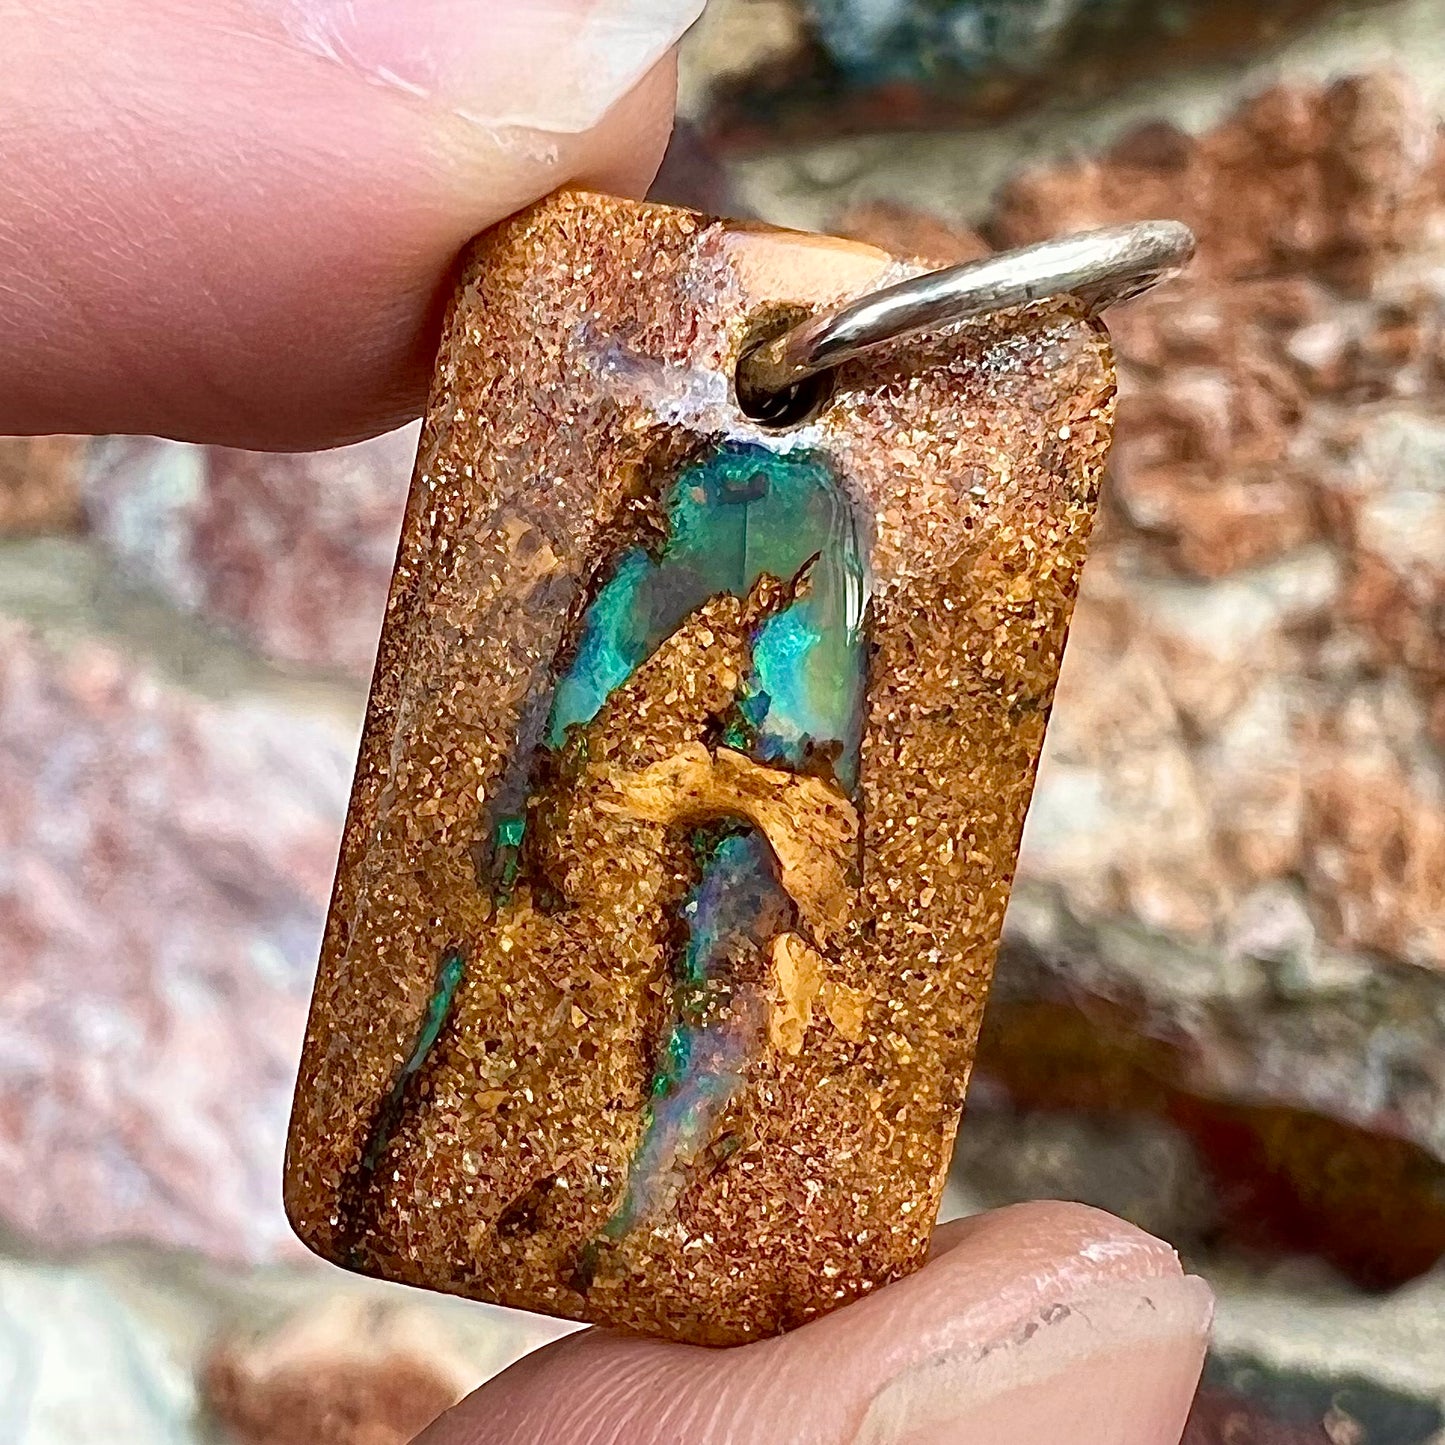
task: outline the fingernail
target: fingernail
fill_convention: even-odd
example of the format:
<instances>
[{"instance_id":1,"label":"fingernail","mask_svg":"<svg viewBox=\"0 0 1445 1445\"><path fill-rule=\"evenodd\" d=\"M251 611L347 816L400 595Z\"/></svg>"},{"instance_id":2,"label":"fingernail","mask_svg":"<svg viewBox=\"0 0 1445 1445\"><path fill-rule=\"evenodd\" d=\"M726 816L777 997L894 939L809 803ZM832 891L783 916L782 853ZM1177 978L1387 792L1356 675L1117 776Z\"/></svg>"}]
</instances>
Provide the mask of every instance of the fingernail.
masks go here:
<instances>
[{"instance_id":1,"label":"fingernail","mask_svg":"<svg viewBox=\"0 0 1445 1445\"><path fill-rule=\"evenodd\" d=\"M1201 1279L1174 1277L1114 1286L1085 1298L1050 1304L1010 1337L992 1342L973 1354L950 1353L912 1365L875 1396L853 1445L944 1445L966 1439L970 1445L1015 1445L1022 1441L1068 1441L1070 1445L1178 1445L1200 1377L1212 1313L1212 1294Z\"/></svg>"},{"instance_id":2,"label":"fingernail","mask_svg":"<svg viewBox=\"0 0 1445 1445\"><path fill-rule=\"evenodd\" d=\"M660 60L699 15L706 0L288 0L287 27L303 45L378 84L395 87L482 125L570 133L588 130Z\"/></svg>"}]
</instances>

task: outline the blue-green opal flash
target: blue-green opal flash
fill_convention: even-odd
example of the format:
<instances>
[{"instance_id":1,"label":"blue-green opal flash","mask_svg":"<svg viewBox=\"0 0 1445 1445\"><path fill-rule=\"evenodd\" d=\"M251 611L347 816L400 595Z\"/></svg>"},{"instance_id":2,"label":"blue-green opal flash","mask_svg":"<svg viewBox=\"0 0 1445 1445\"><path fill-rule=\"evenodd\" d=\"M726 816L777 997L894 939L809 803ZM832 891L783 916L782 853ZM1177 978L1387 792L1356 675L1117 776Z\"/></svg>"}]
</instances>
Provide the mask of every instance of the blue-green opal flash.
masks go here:
<instances>
[{"instance_id":1,"label":"blue-green opal flash","mask_svg":"<svg viewBox=\"0 0 1445 1445\"><path fill-rule=\"evenodd\" d=\"M744 1080L746 1067L765 1037L765 997L757 982L730 978L730 965L790 927L793 905L777 878L768 844L755 828L724 837L704 867L702 877L682 909L689 940L674 968L672 1025L652 1082L646 1125L629 1167L626 1194L605 1228L607 1238L619 1239L663 1208L682 1171L714 1141L718 1121Z\"/></svg>"},{"instance_id":2,"label":"blue-green opal flash","mask_svg":"<svg viewBox=\"0 0 1445 1445\"><path fill-rule=\"evenodd\" d=\"M610 696L703 604L722 593L745 598L765 575L798 583L795 600L762 623L751 640L752 670L742 684L724 742L772 766L794 769L821 758L850 795L857 786L866 672L864 559L852 508L828 461L814 451L776 452L751 443L723 443L683 469L666 497L670 535L659 553L629 549L587 609L575 658L558 683L545 737L550 747L562 747L572 729L591 723ZM760 982L732 977L738 962L767 950L772 938L792 925L794 906L779 882L770 847L758 831L745 826L717 838L700 851L700 880L682 907L689 938L673 969L673 1021L654 1076L644 1131L629 1170L626 1193L604 1233L616 1240L664 1206L682 1173L706 1147L765 1037L765 1001Z\"/></svg>"},{"instance_id":3,"label":"blue-green opal flash","mask_svg":"<svg viewBox=\"0 0 1445 1445\"><path fill-rule=\"evenodd\" d=\"M465 974L466 960L460 951L449 951L441 959L426 1012L410 1053L395 1077L391 1090L383 1105L363 1159L363 1169L369 1172L375 1169L383 1155L401 1115L406 1086L423 1067L451 1012L457 991Z\"/></svg>"},{"instance_id":4,"label":"blue-green opal flash","mask_svg":"<svg viewBox=\"0 0 1445 1445\"><path fill-rule=\"evenodd\" d=\"M493 845L491 865L491 882L494 895L500 904L510 900L521 867L521 849L525 834L526 821L524 816L505 816L498 821L493 831Z\"/></svg>"},{"instance_id":5,"label":"blue-green opal flash","mask_svg":"<svg viewBox=\"0 0 1445 1445\"><path fill-rule=\"evenodd\" d=\"M684 469L667 497L669 537L659 556L639 547L627 550L585 614L576 656L558 682L546 733L547 745L560 748L570 727L591 722L607 699L696 609L718 594L745 597L765 574L785 581L797 577L814 558L804 596L764 624L754 642L754 670L740 699L744 713L766 741L761 759L796 766L803 761L806 741L843 744L839 781L850 790L855 786L864 680L863 614L866 597L864 566L852 508L823 456L810 452L776 453L754 444L729 442Z\"/></svg>"}]
</instances>

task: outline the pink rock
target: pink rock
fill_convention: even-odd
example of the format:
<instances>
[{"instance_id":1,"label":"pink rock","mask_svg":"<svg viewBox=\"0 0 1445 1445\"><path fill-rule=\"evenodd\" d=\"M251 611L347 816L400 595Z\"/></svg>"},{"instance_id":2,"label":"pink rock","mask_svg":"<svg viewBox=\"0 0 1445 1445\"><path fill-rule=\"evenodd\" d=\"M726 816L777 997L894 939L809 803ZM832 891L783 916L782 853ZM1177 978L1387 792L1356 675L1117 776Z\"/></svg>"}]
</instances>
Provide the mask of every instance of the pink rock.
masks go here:
<instances>
[{"instance_id":1,"label":"pink rock","mask_svg":"<svg viewBox=\"0 0 1445 1445\"><path fill-rule=\"evenodd\" d=\"M92 528L125 569L170 599L242 635L273 659L370 676L416 447L417 429L411 426L384 437L328 452L300 455L258 453L138 438L110 438L96 446L85 482L86 509Z\"/></svg>"},{"instance_id":2,"label":"pink rock","mask_svg":"<svg viewBox=\"0 0 1445 1445\"><path fill-rule=\"evenodd\" d=\"M0 1217L50 1249L125 1237L157 1240L226 1257L266 1257L288 1240L279 1186L284 1129L352 761L356 720L306 714L262 698L204 701L139 675L118 653L90 644L62 656L18 629L0 629L0 933L6 948L0 979Z\"/></svg>"},{"instance_id":3,"label":"pink rock","mask_svg":"<svg viewBox=\"0 0 1445 1445\"><path fill-rule=\"evenodd\" d=\"M1189 1088L1208 1100L1306 1110L1445 1159L1445 1067L1437 1023L1445 985L1445 800L1439 776L1445 729L1445 432L1436 402L1445 370L1445 299L1432 257L1445 212L1435 114L1395 75L1362 75L1328 86L1280 85L1197 138L1155 126L1100 154L1022 175L984 232L1001 243L1149 214L1182 215L1200 232L1200 259L1186 276L1109 316L1122 363L1119 437L1032 811L1009 923L1015 952L999 971L1000 990L1123 1010L1143 1037L1168 1041Z\"/></svg>"}]
</instances>

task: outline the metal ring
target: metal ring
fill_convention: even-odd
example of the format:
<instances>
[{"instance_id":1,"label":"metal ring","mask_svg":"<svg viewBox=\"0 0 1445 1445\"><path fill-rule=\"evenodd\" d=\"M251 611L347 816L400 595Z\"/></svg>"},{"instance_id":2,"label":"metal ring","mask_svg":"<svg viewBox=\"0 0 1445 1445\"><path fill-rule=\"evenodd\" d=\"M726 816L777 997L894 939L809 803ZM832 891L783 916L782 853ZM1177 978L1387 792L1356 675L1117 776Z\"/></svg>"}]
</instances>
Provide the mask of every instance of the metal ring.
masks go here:
<instances>
[{"instance_id":1,"label":"metal ring","mask_svg":"<svg viewBox=\"0 0 1445 1445\"><path fill-rule=\"evenodd\" d=\"M948 269L931 272L811 317L745 354L738 362L739 391L764 396L785 392L805 379L907 337L973 317L1062 295L1078 296L1096 310L1138 294L1182 268L1194 253L1195 239L1189 227L1175 221L1149 221L1055 239Z\"/></svg>"}]
</instances>

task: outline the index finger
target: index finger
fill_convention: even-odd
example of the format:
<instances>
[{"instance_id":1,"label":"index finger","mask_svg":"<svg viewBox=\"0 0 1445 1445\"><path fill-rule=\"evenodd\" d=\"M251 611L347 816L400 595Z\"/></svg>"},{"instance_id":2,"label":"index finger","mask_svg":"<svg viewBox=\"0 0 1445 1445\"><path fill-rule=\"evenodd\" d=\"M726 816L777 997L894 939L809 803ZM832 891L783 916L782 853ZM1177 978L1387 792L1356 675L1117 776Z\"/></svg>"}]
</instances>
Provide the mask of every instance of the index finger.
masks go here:
<instances>
[{"instance_id":1,"label":"index finger","mask_svg":"<svg viewBox=\"0 0 1445 1445\"><path fill-rule=\"evenodd\" d=\"M0 0L6 48L0 112L0 432L140 432L288 451L339 443L386 430L420 411L451 263L469 236L565 182L638 194L654 175L671 125L674 85L670 50L702 0L54 0L43 6Z\"/></svg>"}]
</instances>

